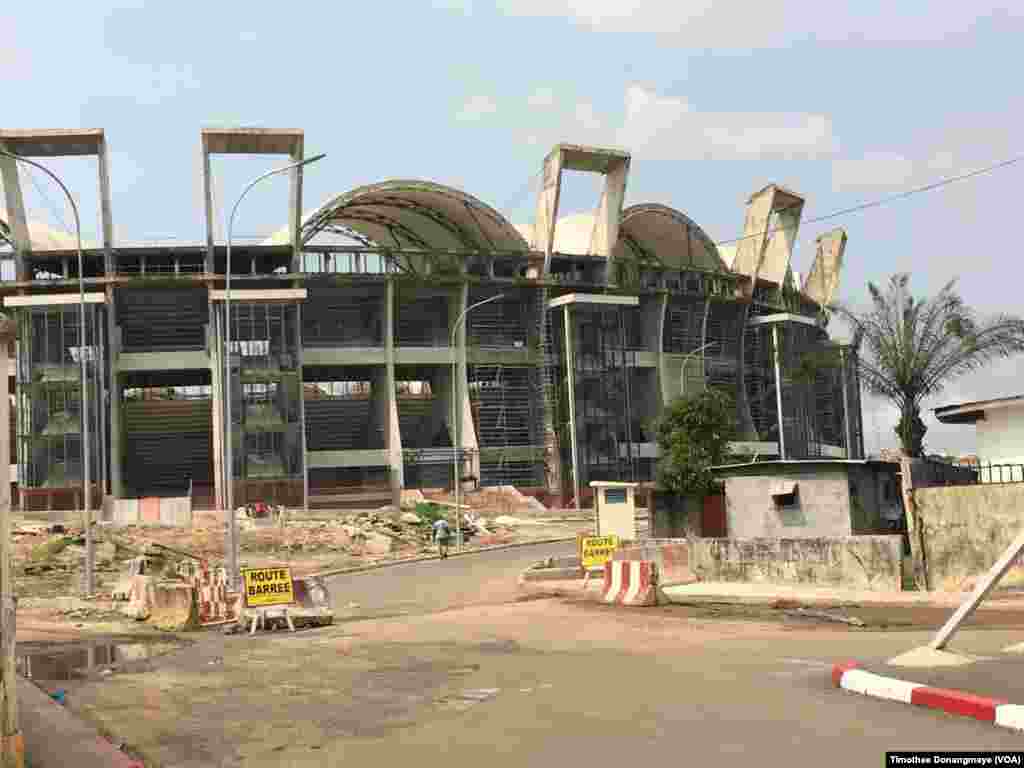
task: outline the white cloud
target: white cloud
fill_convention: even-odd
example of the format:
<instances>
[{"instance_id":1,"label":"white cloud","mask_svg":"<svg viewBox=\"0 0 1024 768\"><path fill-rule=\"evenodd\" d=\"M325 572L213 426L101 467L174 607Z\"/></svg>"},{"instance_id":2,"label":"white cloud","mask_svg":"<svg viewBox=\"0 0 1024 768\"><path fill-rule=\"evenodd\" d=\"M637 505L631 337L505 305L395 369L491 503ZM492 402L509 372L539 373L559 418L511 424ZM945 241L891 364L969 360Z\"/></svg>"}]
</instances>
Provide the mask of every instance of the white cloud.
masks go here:
<instances>
[{"instance_id":1,"label":"white cloud","mask_svg":"<svg viewBox=\"0 0 1024 768\"><path fill-rule=\"evenodd\" d=\"M1006 129L998 126L1016 124L1020 115L1009 113L1000 115L987 116L984 125L962 126L942 131L939 135L922 138L911 152L886 149L869 150L859 157L836 158L832 167L833 189L838 192L853 191L901 191L984 168L1019 154L1016 141ZM950 186L946 193L956 195L960 202L969 203L975 191L970 182Z\"/></svg>"},{"instance_id":2,"label":"white cloud","mask_svg":"<svg viewBox=\"0 0 1024 768\"><path fill-rule=\"evenodd\" d=\"M833 161L833 188L837 191L846 191L852 189L902 188L908 186L916 171L915 162L898 153L886 151L870 151L858 158L844 158Z\"/></svg>"},{"instance_id":3,"label":"white cloud","mask_svg":"<svg viewBox=\"0 0 1024 768\"><path fill-rule=\"evenodd\" d=\"M636 153L665 160L684 159L725 159L773 156L787 158L818 157L835 152L839 146L828 117L811 113L765 112L722 112L700 111L684 99L662 96L635 84L627 89L625 97L625 118L617 136L617 143L628 147Z\"/></svg>"},{"instance_id":4,"label":"white cloud","mask_svg":"<svg viewBox=\"0 0 1024 768\"><path fill-rule=\"evenodd\" d=\"M539 87L532 93L528 99L528 103L531 107L544 108L550 107L554 105L556 100L556 96L554 90L549 87Z\"/></svg>"},{"instance_id":5,"label":"white cloud","mask_svg":"<svg viewBox=\"0 0 1024 768\"><path fill-rule=\"evenodd\" d=\"M838 144L829 117L810 113L764 112L721 112L701 111L684 99L664 96L635 84L626 89L622 116L600 112L590 101L580 99L556 101L549 110L531 112L521 140L529 146L549 146L563 142L619 147L644 158L661 160L744 159L764 157L793 158L815 158L837 152ZM526 101L533 104L536 93Z\"/></svg>"},{"instance_id":6,"label":"white cloud","mask_svg":"<svg viewBox=\"0 0 1024 768\"><path fill-rule=\"evenodd\" d=\"M884 6L884 14L873 3L840 5L809 0L787 0L777 3L752 3L747 0L694 0L678 3L657 3L640 0L498 0L498 7L510 16L565 18L579 26L600 31L651 34L669 43L700 48L746 49L784 47L794 42L808 40L827 43L914 42L942 43L967 32L985 16L1000 15L1003 22L1021 17L1020 3L992 2L981 4L941 4L914 2Z\"/></svg>"},{"instance_id":7,"label":"white cloud","mask_svg":"<svg viewBox=\"0 0 1024 768\"><path fill-rule=\"evenodd\" d=\"M463 122L475 122L480 120L487 115L494 114L497 110L497 104L491 97L484 95L477 95L470 98L462 107L456 116L456 120Z\"/></svg>"}]
</instances>

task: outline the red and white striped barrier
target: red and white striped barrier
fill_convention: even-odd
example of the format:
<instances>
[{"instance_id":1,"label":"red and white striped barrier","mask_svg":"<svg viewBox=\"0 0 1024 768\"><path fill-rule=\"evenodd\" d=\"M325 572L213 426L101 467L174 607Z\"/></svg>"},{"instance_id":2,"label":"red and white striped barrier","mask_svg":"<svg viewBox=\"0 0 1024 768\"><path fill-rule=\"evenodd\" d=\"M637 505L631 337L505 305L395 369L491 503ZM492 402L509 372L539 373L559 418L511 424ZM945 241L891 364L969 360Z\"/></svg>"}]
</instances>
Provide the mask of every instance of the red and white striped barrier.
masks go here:
<instances>
[{"instance_id":1,"label":"red and white striped barrier","mask_svg":"<svg viewBox=\"0 0 1024 768\"><path fill-rule=\"evenodd\" d=\"M218 623L234 619L233 600L229 600L227 588L228 581L225 567L211 571L206 568L204 563L193 578L193 585L196 591L200 624Z\"/></svg>"},{"instance_id":2,"label":"red and white striped barrier","mask_svg":"<svg viewBox=\"0 0 1024 768\"><path fill-rule=\"evenodd\" d=\"M632 606L653 606L657 604L657 569L655 563L648 561L616 561L612 560L605 563L604 584L602 599L604 603Z\"/></svg>"},{"instance_id":3,"label":"red and white striped barrier","mask_svg":"<svg viewBox=\"0 0 1024 768\"><path fill-rule=\"evenodd\" d=\"M1011 704L1003 700L983 697L960 691L931 687L874 674L859 668L856 662L835 665L832 672L833 684L839 688L872 697L941 710L951 714L969 717L1018 731L1024 731L1024 706Z\"/></svg>"}]
</instances>

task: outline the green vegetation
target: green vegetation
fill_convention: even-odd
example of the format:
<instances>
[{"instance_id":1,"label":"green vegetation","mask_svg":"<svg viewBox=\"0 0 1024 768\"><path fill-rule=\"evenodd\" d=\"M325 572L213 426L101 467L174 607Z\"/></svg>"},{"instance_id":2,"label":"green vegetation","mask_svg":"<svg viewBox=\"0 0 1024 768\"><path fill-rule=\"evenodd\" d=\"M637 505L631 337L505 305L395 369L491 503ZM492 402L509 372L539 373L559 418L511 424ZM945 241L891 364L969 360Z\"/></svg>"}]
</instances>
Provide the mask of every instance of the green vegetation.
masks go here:
<instances>
[{"instance_id":1,"label":"green vegetation","mask_svg":"<svg viewBox=\"0 0 1024 768\"><path fill-rule=\"evenodd\" d=\"M900 411L900 420L895 429L905 456L920 457L924 456L924 436L927 429L921 418L922 402L942 391L944 386L961 375L978 370L993 360L1024 352L1024 319L1002 314L981 322L954 289L955 281L948 282L933 298L917 299L908 293L909 275L899 274L891 277L884 291L872 283L867 284L872 304L869 310L862 312L840 306L837 310L853 327L855 348L863 342L864 349L859 360L861 381L867 391L892 403Z\"/></svg>"},{"instance_id":2,"label":"green vegetation","mask_svg":"<svg viewBox=\"0 0 1024 768\"><path fill-rule=\"evenodd\" d=\"M431 525L439 519L447 518L447 512L445 508L437 504L430 502L418 502L415 509L415 514L420 517L423 522Z\"/></svg>"},{"instance_id":3,"label":"green vegetation","mask_svg":"<svg viewBox=\"0 0 1024 768\"><path fill-rule=\"evenodd\" d=\"M702 392L678 398L670 406L657 425L656 438L662 455L658 470L659 483L663 489L681 496L702 496L717 490L711 467L725 463L730 458L729 445L736 437L736 413L734 399L720 389L708 389Z\"/></svg>"}]
</instances>

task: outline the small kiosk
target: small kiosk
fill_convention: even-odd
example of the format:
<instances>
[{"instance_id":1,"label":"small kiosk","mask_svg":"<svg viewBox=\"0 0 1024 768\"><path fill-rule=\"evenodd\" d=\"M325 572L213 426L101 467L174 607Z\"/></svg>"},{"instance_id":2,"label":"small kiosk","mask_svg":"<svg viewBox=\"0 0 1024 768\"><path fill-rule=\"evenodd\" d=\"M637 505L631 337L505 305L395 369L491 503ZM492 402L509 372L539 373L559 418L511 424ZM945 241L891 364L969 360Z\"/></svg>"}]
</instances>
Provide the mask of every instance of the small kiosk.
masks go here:
<instances>
[{"instance_id":1,"label":"small kiosk","mask_svg":"<svg viewBox=\"0 0 1024 768\"><path fill-rule=\"evenodd\" d=\"M616 536L620 542L635 541L637 537L635 499L635 491L639 483L603 481L593 481L588 484L594 489L595 511L595 535L600 536Z\"/></svg>"}]
</instances>

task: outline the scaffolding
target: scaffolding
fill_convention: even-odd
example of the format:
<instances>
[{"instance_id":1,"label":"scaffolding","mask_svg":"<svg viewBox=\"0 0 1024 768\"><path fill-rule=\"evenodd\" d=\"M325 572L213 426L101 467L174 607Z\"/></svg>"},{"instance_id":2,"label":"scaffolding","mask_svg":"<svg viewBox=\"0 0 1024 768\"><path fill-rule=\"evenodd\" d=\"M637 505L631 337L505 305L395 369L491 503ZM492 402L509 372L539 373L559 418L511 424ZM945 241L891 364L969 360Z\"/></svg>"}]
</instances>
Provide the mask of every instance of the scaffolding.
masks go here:
<instances>
[{"instance_id":1,"label":"scaffolding","mask_svg":"<svg viewBox=\"0 0 1024 768\"><path fill-rule=\"evenodd\" d=\"M293 304L263 303L232 303L231 308L230 387L232 402L241 405L232 410L231 430L233 451L232 472L240 490L234 496L237 505L257 500L294 506L301 505L303 496L304 452L302 429L303 388L299 356L300 308ZM223 324L223 307L217 318Z\"/></svg>"},{"instance_id":2,"label":"scaffolding","mask_svg":"<svg viewBox=\"0 0 1024 768\"><path fill-rule=\"evenodd\" d=\"M94 305L86 305L86 329L84 350L80 337L80 308L75 305L20 308L16 373L17 405L16 427L19 495L23 506L31 506L37 497L45 497L47 508L52 507L55 497L64 503L69 496L77 507L83 499L83 465L82 394L84 386L86 405L89 409L90 434L84 436L89 442L91 464L91 499L95 504L97 491L101 496L106 485L105 456L107 423L100 418L99 402L104 398L107 359L101 328L105 318L104 308ZM83 383L81 361L85 357L87 378Z\"/></svg>"},{"instance_id":3,"label":"scaffolding","mask_svg":"<svg viewBox=\"0 0 1024 768\"><path fill-rule=\"evenodd\" d=\"M565 370L566 360L564 312L555 310L550 317L549 343L553 352L554 374L561 377L554 409L559 443L563 480L570 488L574 485L582 488L592 480L641 481L639 462L634 450L637 427L634 414L631 371L637 366L637 350L633 343L635 328L640 322L639 310L635 307L574 305L571 312L572 363L575 392L569 392ZM576 456L580 476L575 484L571 476L573 442L569 422L569 397L574 399L576 430Z\"/></svg>"},{"instance_id":4,"label":"scaffolding","mask_svg":"<svg viewBox=\"0 0 1024 768\"><path fill-rule=\"evenodd\" d=\"M545 416L546 388L542 338L543 327L536 313L543 317L542 292L535 288L511 288L504 291L504 298L480 306L467 316L467 356L471 362L467 369L470 401L479 449L480 472L479 483L484 486L510 485L541 487L545 485ZM495 288L477 288L470 291L469 305L482 301L498 293Z\"/></svg>"}]
</instances>

